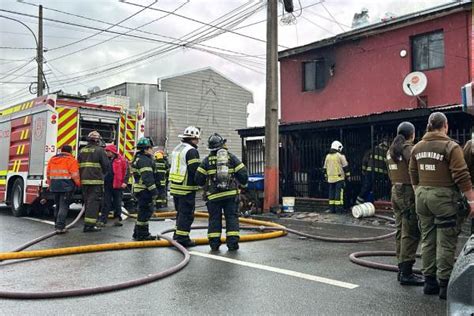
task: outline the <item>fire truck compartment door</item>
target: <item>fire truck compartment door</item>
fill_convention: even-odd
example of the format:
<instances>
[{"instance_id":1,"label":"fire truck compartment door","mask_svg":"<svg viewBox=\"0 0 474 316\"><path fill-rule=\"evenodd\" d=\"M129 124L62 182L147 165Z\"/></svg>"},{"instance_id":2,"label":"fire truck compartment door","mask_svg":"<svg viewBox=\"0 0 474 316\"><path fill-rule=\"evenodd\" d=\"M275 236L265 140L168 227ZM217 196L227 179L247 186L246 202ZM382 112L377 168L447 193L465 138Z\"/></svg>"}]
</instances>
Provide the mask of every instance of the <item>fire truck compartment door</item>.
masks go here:
<instances>
[{"instance_id":1,"label":"fire truck compartment door","mask_svg":"<svg viewBox=\"0 0 474 316\"><path fill-rule=\"evenodd\" d=\"M4 154L0 154L0 176L5 176L7 171L8 171L8 165L10 157L9 158L10 146L11 125L11 121L7 121L0 123L0 152ZM5 173L5 174L2 174L2 172Z\"/></svg>"}]
</instances>

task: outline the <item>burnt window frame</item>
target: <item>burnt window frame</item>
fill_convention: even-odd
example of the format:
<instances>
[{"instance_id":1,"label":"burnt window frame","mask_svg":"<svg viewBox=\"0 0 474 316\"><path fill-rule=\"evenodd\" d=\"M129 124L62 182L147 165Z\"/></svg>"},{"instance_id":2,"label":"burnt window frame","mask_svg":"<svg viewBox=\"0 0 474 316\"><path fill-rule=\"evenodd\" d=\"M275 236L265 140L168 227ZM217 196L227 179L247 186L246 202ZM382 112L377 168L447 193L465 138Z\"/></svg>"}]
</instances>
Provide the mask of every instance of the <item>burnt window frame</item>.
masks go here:
<instances>
[{"instance_id":1,"label":"burnt window frame","mask_svg":"<svg viewBox=\"0 0 474 316\"><path fill-rule=\"evenodd\" d=\"M326 73L325 75L326 68L326 62L324 58L313 59L315 60L302 61L302 92L310 92L322 90L326 87ZM315 82L313 89L306 89L306 64L315 64L314 82Z\"/></svg>"},{"instance_id":2,"label":"burnt window frame","mask_svg":"<svg viewBox=\"0 0 474 316\"><path fill-rule=\"evenodd\" d=\"M446 64L446 55L445 38L444 29L438 29L433 31L432 31L411 36L410 38L411 58L411 67L412 71L427 71L444 68ZM440 66L435 66L431 67L430 62L430 56L433 52L432 51L430 55L429 41L429 37L435 34L440 34L444 37L442 39L443 47L443 51L442 56L443 64ZM428 37L428 67L424 68L416 67L415 56L416 56L415 51L415 47L414 43L416 39L422 38L424 37ZM433 53L436 54L438 53Z\"/></svg>"}]
</instances>

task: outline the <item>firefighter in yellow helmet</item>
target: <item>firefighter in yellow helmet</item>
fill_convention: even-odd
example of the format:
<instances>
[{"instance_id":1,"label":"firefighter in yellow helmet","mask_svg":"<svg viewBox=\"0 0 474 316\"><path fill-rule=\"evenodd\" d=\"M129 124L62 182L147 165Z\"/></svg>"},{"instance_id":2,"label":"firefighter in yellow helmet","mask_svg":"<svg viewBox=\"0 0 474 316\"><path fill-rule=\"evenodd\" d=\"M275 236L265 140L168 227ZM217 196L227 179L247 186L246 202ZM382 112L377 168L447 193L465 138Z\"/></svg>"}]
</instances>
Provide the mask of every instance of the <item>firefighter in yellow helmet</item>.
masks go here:
<instances>
[{"instance_id":1,"label":"firefighter in yellow helmet","mask_svg":"<svg viewBox=\"0 0 474 316\"><path fill-rule=\"evenodd\" d=\"M342 143L336 140L332 142L330 150L325 159L324 165L323 167L329 187L329 208L328 212L335 213L344 213L344 193L345 181L350 175L349 166L346 157L341 153L343 148Z\"/></svg>"},{"instance_id":2,"label":"firefighter in yellow helmet","mask_svg":"<svg viewBox=\"0 0 474 316\"><path fill-rule=\"evenodd\" d=\"M167 182L169 170L170 166L164 151L159 150L154 154L155 160L155 180L158 191L158 197L156 203L157 208L167 207Z\"/></svg>"}]
</instances>

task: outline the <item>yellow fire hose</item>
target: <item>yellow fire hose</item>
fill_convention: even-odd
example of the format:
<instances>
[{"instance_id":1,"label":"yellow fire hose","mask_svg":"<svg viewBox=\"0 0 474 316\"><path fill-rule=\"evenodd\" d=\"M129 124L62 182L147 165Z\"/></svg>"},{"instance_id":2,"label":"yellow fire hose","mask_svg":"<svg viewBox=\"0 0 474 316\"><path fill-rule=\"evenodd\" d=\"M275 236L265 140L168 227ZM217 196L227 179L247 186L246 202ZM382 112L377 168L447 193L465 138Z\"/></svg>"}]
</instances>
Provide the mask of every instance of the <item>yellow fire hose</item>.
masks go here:
<instances>
[{"instance_id":1,"label":"yellow fire hose","mask_svg":"<svg viewBox=\"0 0 474 316\"><path fill-rule=\"evenodd\" d=\"M155 247L167 247L172 246L170 242L166 240L158 240L154 241L145 241L139 242L135 241L127 242L121 242L71 247L50 249L28 251L16 252L6 252L0 253L0 261L44 257L58 256L105 251L116 250ZM239 222L255 225L260 225L278 228L282 228L282 230L265 233L242 235L239 241L244 242L262 240L280 237L286 235L286 232L284 227L278 224L270 222L243 218L239 218ZM154 216L163 217L175 216L177 212L157 212ZM197 245L203 245L208 244L208 239L203 237L194 239ZM208 217L208 213L196 212L195 217ZM221 241L225 242L225 237L223 237ZM128 216L133 217L133 215Z\"/></svg>"}]
</instances>

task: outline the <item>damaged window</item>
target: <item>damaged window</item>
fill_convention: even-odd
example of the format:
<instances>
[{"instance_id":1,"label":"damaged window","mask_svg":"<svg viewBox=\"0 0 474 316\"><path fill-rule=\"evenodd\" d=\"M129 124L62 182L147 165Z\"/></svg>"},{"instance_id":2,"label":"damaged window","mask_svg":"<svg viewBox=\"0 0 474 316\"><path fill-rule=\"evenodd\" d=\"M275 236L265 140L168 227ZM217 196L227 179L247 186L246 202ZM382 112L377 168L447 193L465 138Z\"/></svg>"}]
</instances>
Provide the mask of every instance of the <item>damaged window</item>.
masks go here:
<instances>
[{"instance_id":1,"label":"damaged window","mask_svg":"<svg viewBox=\"0 0 474 316\"><path fill-rule=\"evenodd\" d=\"M313 91L319 89L325 88L325 64L324 60L320 59L312 61L303 63L303 91Z\"/></svg>"}]
</instances>

